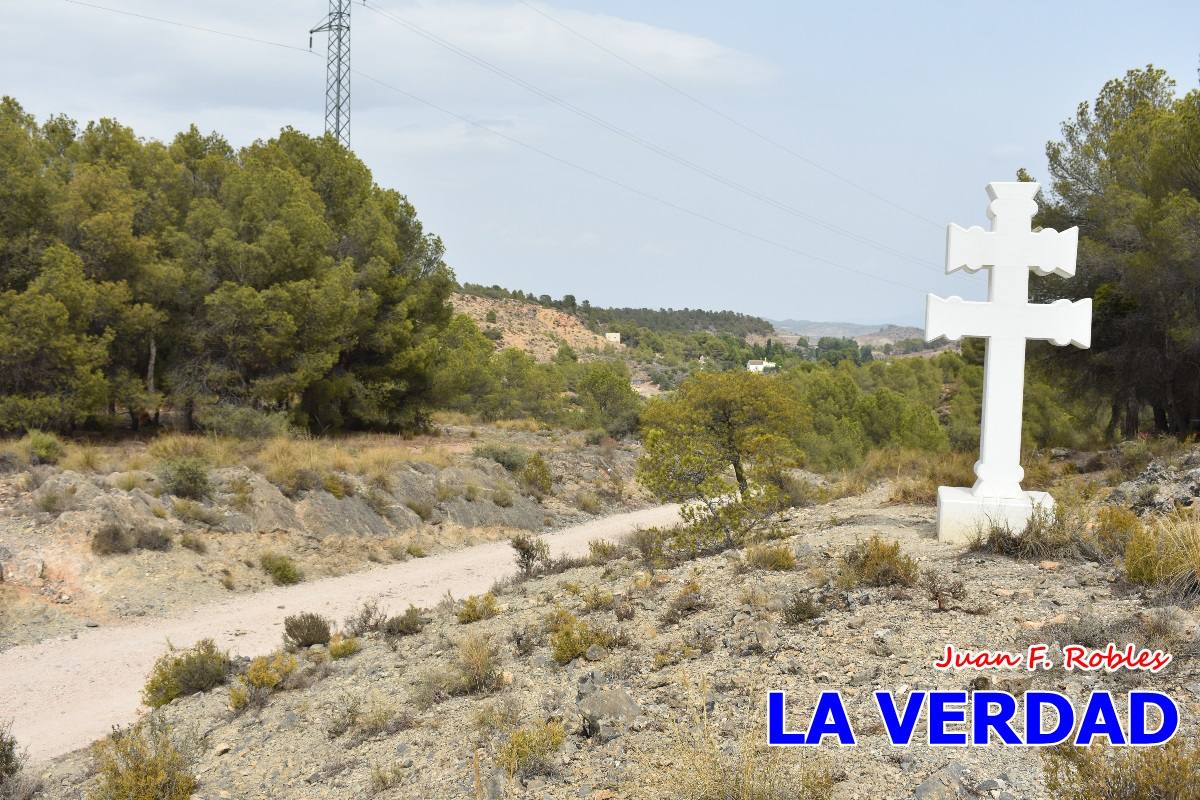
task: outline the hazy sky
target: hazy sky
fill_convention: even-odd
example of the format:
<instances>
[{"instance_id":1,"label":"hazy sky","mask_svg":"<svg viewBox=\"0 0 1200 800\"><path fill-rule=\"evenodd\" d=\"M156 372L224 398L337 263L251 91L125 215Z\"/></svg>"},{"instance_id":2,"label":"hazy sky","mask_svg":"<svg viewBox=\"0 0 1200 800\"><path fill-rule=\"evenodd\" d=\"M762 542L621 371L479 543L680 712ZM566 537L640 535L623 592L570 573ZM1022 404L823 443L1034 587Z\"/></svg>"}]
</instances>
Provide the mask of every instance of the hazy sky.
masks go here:
<instances>
[{"instance_id":1,"label":"hazy sky","mask_svg":"<svg viewBox=\"0 0 1200 800\"><path fill-rule=\"evenodd\" d=\"M926 291L978 297L984 277L941 274L945 223L983 224L987 181L1011 179L1019 165L1045 176L1043 146L1080 101L1093 98L1104 81L1150 61L1169 70L1184 92L1196 86L1200 6L1193 2L820 3L683 0L554 3L354 1L352 145L382 184L408 194L429 230L442 235L458 279L588 299L602 305L727 308L775 318L920 323ZM0 0L0 94L11 94L39 118L60 111L81 121L111 115L146 137L168 138L191 122L221 132L239 146L289 125L316 134L323 130L323 57L138 19L61 0ZM306 48L309 29L324 17L328 0L94 0L96 4ZM843 179L838 179L708 110L589 43L589 39ZM400 18L534 87L537 94L383 16ZM373 82L371 76L511 138L503 138ZM536 149L625 185L627 189L539 154Z\"/></svg>"}]
</instances>

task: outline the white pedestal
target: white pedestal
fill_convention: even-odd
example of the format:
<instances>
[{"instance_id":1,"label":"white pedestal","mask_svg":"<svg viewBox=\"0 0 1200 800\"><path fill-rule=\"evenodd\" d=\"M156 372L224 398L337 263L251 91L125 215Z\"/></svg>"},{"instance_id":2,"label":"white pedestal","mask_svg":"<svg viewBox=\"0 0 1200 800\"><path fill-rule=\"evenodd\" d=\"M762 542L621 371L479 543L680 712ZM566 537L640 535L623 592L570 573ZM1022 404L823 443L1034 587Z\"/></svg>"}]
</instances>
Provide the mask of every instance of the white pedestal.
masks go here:
<instances>
[{"instance_id":1,"label":"white pedestal","mask_svg":"<svg viewBox=\"0 0 1200 800\"><path fill-rule=\"evenodd\" d=\"M986 533L991 524L1007 524L1010 530L1020 534L1036 506L1043 506L1048 512L1054 508L1053 498L1045 492L1024 492L1021 496L1012 498L976 497L970 488L954 487L938 487L937 533L939 541L957 544L969 543L978 533Z\"/></svg>"}]
</instances>

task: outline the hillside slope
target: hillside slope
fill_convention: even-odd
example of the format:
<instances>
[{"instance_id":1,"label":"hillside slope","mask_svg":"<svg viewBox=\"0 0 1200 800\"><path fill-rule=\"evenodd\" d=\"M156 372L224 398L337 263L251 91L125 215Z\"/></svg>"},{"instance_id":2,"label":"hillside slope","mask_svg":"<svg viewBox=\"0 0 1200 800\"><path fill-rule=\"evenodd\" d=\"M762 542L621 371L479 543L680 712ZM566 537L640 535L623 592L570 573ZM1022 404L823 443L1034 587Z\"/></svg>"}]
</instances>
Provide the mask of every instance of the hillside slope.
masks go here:
<instances>
[{"instance_id":1,"label":"hillside slope","mask_svg":"<svg viewBox=\"0 0 1200 800\"><path fill-rule=\"evenodd\" d=\"M456 312L470 317L481 330L495 329L501 333L500 346L523 350L542 363L551 360L562 344L567 344L577 352L593 349L602 351L608 348L620 349L620 345L611 345L603 336L590 330L577 318L561 311L514 299L496 299L458 293L452 296L451 302ZM489 313L494 314L494 322L489 322Z\"/></svg>"}]
</instances>

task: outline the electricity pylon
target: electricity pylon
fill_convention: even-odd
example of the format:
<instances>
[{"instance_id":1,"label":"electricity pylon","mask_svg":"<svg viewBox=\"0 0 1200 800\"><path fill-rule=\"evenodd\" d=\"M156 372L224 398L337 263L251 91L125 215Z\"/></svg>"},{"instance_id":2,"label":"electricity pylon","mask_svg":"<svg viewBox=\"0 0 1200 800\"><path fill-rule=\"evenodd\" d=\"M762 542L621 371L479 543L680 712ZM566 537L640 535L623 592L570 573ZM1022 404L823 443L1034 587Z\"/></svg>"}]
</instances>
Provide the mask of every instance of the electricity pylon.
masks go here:
<instances>
[{"instance_id":1,"label":"electricity pylon","mask_svg":"<svg viewBox=\"0 0 1200 800\"><path fill-rule=\"evenodd\" d=\"M325 98L325 131L346 147L350 147L350 12L351 0L329 0L329 14L322 23L310 30L310 48L312 44L312 35L319 32L328 32L326 89Z\"/></svg>"}]
</instances>

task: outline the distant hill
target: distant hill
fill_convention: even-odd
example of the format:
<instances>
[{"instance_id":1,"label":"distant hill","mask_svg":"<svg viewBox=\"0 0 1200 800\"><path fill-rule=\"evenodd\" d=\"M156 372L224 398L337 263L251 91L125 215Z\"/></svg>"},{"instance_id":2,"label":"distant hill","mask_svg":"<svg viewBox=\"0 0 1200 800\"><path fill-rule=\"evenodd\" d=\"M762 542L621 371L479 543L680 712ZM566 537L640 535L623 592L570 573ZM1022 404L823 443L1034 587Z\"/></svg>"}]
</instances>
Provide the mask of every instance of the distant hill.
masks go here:
<instances>
[{"instance_id":1,"label":"distant hill","mask_svg":"<svg viewBox=\"0 0 1200 800\"><path fill-rule=\"evenodd\" d=\"M731 311L712 311L700 309L644 308L608 308L591 305L587 300L578 301L572 294L556 300L547 295L506 289L497 285L487 286L464 282L460 288L461 295L496 300L513 300L563 312L577 318L595 332L618 331L630 332L634 329L641 328L662 333L683 333L704 332L734 336L740 339L754 335L768 336L774 331L771 323L764 319Z\"/></svg>"},{"instance_id":2,"label":"distant hill","mask_svg":"<svg viewBox=\"0 0 1200 800\"><path fill-rule=\"evenodd\" d=\"M892 324L866 324L843 322L796 320L770 320L771 324L779 331L806 337L813 341L822 337L853 338L860 344L878 344L893 343L907 339L923 338L924 334L923 330L910 326L900 326Z\"/></svg>"}]
</instances>

